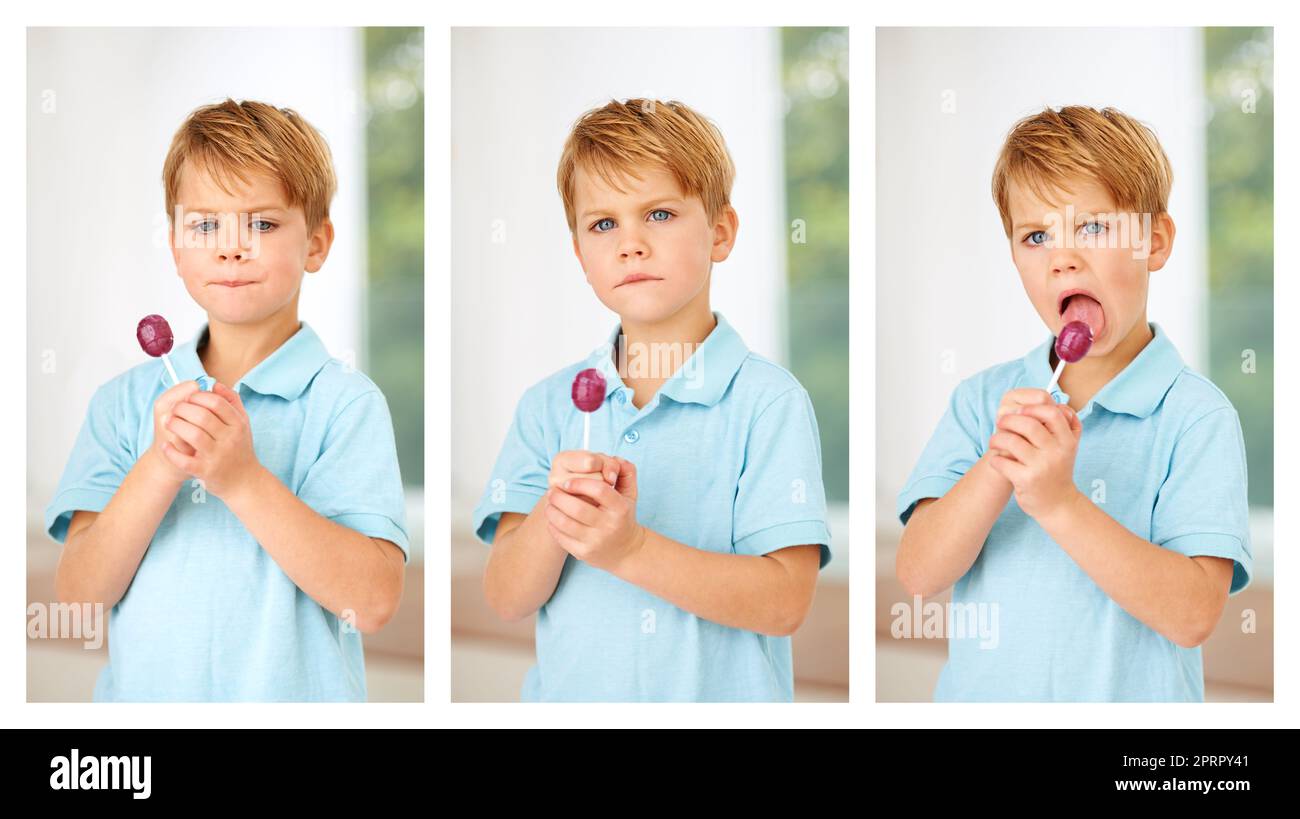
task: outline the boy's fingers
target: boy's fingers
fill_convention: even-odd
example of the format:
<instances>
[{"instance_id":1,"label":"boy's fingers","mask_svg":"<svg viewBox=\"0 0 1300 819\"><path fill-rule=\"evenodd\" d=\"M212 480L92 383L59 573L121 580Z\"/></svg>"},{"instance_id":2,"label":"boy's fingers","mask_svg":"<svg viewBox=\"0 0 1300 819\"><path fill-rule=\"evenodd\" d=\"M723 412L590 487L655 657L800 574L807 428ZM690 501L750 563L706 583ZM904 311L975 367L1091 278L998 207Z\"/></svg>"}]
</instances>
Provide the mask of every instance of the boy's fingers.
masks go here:
<instances>
[{"instance_id":1,"label":"boy's fingers","mask_svg":"<svg viewBox=\"0 0 1300 819\"><path fill-rule=\"evenodd\" d=\"M637 499L637 475L635 465L630 461L623 459L619 459L619 470L615 490L620 494L633 500Z\"/></svg>"},{"instance_id":2,"label":"boy's fingers","mask_svg":"<svg viewBox=\"0 0 1300 819\"><path fill-rule=\"evenodd\" d=\"M239 413L244 414L245 410L240 393L232 388L217 381L214 387L214 392L219 390L219 394L223 396Z\"/></svg>"},{"instance_id":3,"label":"boy's fingers","mask_svg":"<svg viewBox=\"0 0 1300 819\"><path fill-rule=\"evenodd\" d=\"M1031 459L1034 449L1030 442L1017 433L1005 431L998 431L990 439L990 447L1007 451L1012 458L1021 463L1026 463Z\"/></svg>"},{"instance_id":4,"label":"boy's fingers","mask_svg":"<svg viewBox=\"0 0 1300 819\"><path fill-rule=\"evenodd\" d=\"M1044 448L1050 441L1052 434L1044 425L1043 419L1033 412L1029 406L1021 409L1018 413L1008 414L998 424L999 429L1016 433L1020 435L1036 448Z\"/></svg>"},{"instance_id":5,"label":"boy's fingers","mask_svg":"<svg viewBox=\"0 0 1300 819\"><path fill-rule=\"evenodd\" d=\"M562 457L557 459L562 467L568 471L578 473L599 473L601 469L601 459L593 453L582 451L568 451Z\"/></svg>"},{"instance_id":6,"label":"boy's fingers","mask_svg":"<svg viewBox=\"0 0 1300 819\"><path fill-rule=\"evenodd\" d=\"M1051 394L1042 389L1034 388L1017 388L1007 392L1003 398L1019 404L1026 404L1049 403L1054 402Z\"/></svg>"},{"instance_id":7,"label":"boy's fingers","mask_svg":"<svg viewBox=\"0 0 1300 819\"><path fill-rule=\"evenodd\" d=\"M187 398L187 403L207 409L223 423L227 425L236 425L240 419L239 413L229 400L216 393L200 392Z\"/></svg>"},{"instance_id":8,"label":"boy's fingers","mask_svg":"<svg viewBox=\"0 0 1300 819\"><path fill-rule=\"evenodd\" d=\"M598 521L598 512L596 507L583 498L577 497L565 491L552 493L549 501L550 505L574 520L588 526L594 526Z\"/></svg>"},{"instance_id":9,"label":"boy's fingers","mask_svg":"<svg viewBox=\"0 0 1300 819\"><path fill-rule=\"evenodd\" d=\"M1064 415L1059 409L1038 405L1024 407L1020 412L1021 416L1028 416L1039 422L1040 427L1045 426L1051 436L1058 437L1068 434L1069 427ZM1046 442L1035 442L1039 446Z\"/></svg>"},{"instance_id":10,"label":"boy's fingers","mask_svg":"<svg viewBox=\"0 0 1300 819\"><path fill-rule=\"evenodd\" d=\"M211 435L196 425L178 416L173 416L168 425L168 429L174 434L195 448L206 440L213 440Z\"/></svg>"},{"instance_id":11,"label":"boy's fingers","mask_svg":"<svg viewBox=\"0 0 1300 819\"><path fill-rule=\"evenodd\" d=\"M602 506L608 505L618 494L615 490L602 480L580 479L574 479L567 482L563 489L571 495L578 495L590 498Z\"/></svg>"},{"instance_id":12,"label":"boy's fingers","mask_svg":"<svg viewBox=\"0 0 1300 819\"><path fill-rule=\"evenodd\" d=\"M208 434L215 438L215 434L220 424L220 419L212 412L205 407L199 405L193 401L188 400L179 403L173 408L171 413L172 417L181 418L202 429Z\"/></svg>"},{"instance_id":13,"label":"boy's fingers","mask_svg":"<svg viewBox=\"0 0 1300 819\"><path fill-rule=\"evenodd\" d=\"M169 410L176 404L185 399L200 388L194 380L186 380L166 390L157 400L156 405L165 411Z\"/></svg>"}]
</instances>

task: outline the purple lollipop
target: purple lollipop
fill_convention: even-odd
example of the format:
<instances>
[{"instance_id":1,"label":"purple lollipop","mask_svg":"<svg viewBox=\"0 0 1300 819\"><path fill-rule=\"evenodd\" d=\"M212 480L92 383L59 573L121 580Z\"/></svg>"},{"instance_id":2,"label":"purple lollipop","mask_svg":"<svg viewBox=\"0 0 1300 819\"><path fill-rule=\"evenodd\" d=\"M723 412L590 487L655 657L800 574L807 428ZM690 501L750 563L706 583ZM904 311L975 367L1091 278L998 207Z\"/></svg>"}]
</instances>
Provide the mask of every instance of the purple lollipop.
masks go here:
<instances>
[{"instance_id":1,"label":"purple lollipop","mask_svg":"<svg viewBox=\"0 0 1300 819\"><path fill-rule=\"evenodd\" d=\"M606 393L606 381L598 370L593 368L589 368L579 372L575 378L571 390L571 398L576 408L583 413L584 425L583 450L589 450L590 414L598 410L604 401Z\"/></svg>"},{"instance_id":2,"label":"purple lollipop","mask_svg":"<svg viewBox=\"0 0 1300 819\"><path fill-rule=\"evenodd\" d=\"M1085 357L1091 348L1093 341L1093 332L1091 326L1082 321L1072 321L1064 325L1055 343L1055 350L1059 360L1047 389L1049 393L1055 388L1066 363L1075 363Z\"/></svg>"},{"instance_id":3,"label":"purple lollipop","mask_svg":"<svg viewBox=\"0 0 1300 819\"><path fill-rule=\"evenodd\" d=\"M145 352L152 357L161 357L175 385L180 382L167 354L172 350L174 338L172 331L166 319L160 315L150 314L141 319L137 327L136 333L137 341Z\"/></svg>"}]
</instances>

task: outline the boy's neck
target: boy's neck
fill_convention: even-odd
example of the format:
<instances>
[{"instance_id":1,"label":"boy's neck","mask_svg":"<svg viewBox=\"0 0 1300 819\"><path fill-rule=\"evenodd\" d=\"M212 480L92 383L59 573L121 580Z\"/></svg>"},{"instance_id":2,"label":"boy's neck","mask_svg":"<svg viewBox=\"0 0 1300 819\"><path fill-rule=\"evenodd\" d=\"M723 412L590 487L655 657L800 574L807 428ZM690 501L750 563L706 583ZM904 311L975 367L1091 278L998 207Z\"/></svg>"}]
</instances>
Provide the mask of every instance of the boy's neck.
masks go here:
<instances>
[{"instance_id":1,"label":"boy's neck","mask_svg":"<svg viewBox=\"0 0 1300 819\"><path fill-rule=\"evenodd\" d=\"M301 328L295 305L290 305L283 310L256 324L229 324L209 318L207 342L197 352L206 373L231 388L245 375L279 348Z\"/></svg>"},{"instance_id":2,"label":"boy's neck","mask_svg":"<svg viewBox=\"0 0 1300 819\"><path fill-rule=\"evenodd\" d=\"M1059 381L1060 389L1069 395L1069 406L1077 412L1083 408L1103 387L1128 366L1154 337L1144 314L1141 319L1118 345L1107 356L1087 357L1080 361L1065 367ZM1049 355L1050 367L1054 370L1058 362L1053 345Z\"/></svg>"},{"instance_id":3,"label":"boy's neck","mask_svg":"<svg viewBox=\"0 0 1300 819\"><path fill-rule=\"evenodd\" d=\"M659 350L672 349L671 345L680 345L678 349L694 349L707 338L716 326L717 322L710 308L707 287L697 297L668 319L654 323L639 323L622 319L619 341L628 352L622 357L617 346L613 352L616 366L621 360L629 361L629 372L620 374L633 393L633 405L638 409L648 403L664 382L673 376L687 356L658 355ZM651 376L632 376L636 369L630 365L634 354L652 356L656 365L651 370ZM671 369L657 365L661 363L670 365Z\"/></svg>"}]
</instances>

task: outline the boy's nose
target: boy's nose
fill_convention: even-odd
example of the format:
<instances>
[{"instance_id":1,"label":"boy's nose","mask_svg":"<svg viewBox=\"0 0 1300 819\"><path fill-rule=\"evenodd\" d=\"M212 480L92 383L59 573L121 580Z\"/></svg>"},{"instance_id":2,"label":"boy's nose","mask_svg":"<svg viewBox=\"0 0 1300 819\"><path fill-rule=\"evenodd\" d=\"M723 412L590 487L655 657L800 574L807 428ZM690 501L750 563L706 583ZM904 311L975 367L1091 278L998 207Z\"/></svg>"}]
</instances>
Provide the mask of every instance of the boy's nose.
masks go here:
<instances>
[{"instance_id":1,"label":"boy's nose","mask_svg":"<svg viewBox=\"0 0 1300 819\"><path fill-rule=\"evenodd\" d=\"M648 255L648 246L638 238L633 237L623 241L619 248L620 257L625 260L632 258L642 258Z\"/></svg>"}]
</instances>

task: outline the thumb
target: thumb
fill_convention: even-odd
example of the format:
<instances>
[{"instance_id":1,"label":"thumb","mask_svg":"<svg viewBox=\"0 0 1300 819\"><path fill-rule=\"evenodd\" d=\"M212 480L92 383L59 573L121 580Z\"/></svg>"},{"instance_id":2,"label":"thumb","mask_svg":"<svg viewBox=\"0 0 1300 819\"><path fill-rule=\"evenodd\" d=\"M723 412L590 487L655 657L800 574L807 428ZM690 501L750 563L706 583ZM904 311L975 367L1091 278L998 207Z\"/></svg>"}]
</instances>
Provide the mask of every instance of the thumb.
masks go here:
<instances>
[{"instance_id":1,"label":"thumb","mask_svg":"<svg viewBox=\"0 0 1300 819\"><path fill-rule=\"evenodd\" d=\"M220 382L215 382L213 391L219 394L242 412L244 411L242 400L239 393L228 386Z\"/></svg>"},{"instance_id":2,"label":"thumb","mask_svg":"<svg viewBox=\"0 0 1300 819\"><path fill-rule=\"evenodd\" d=\"M1072 408L1067 405L1062 405L1062 411L1068 423L1071 432L1077 436L1081 431L1081 423L1076 412Z\"/></svg>"},{"instance_id":3,"label":"thumb","mask_svg":"<svg viewBox=\"0 0 1300 819\"><path fill-rule=\"evenodd\" d=\"M604 458L602 469L602 476L606 482L612 486L616 486L620 468L619 461L622 460L614 456Z\"/></svg>"},{"instance_id":4,"label":"thumb","mask_svg":"<svg viewBox=\"0 0 1300 819\"><path fill-rule=\"evenodd\" d=\"M619 470L615 487L618 493L632 500L637 500L637 485L636 466L631 462L619 457L618 462Z\"/></svg>"}]
</instances>

